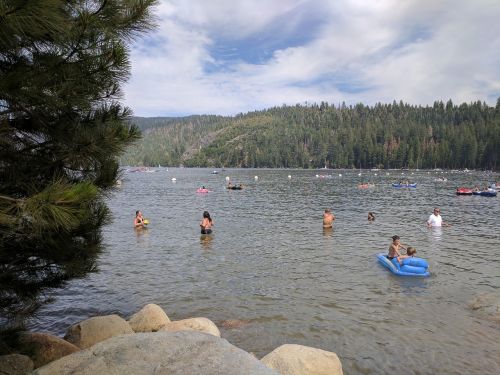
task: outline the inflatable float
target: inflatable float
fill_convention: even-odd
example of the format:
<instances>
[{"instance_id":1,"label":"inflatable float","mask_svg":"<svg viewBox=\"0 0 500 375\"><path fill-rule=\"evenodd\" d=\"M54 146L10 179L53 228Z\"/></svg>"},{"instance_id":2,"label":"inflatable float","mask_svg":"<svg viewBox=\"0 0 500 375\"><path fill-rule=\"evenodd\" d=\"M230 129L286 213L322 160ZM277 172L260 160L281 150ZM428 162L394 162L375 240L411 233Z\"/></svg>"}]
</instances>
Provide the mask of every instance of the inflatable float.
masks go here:
<instances>
[{"instance_id":1,"label":"inflatable float","mask_svg":"<svg viewBox=\"0 0 500 375\"><path fill-rule=\"evenodd\" d=\"M389 260L387 257L386 253L378 253L377 256L378 261L385 267L390 270L394 274L400 276L415 276L426 277L430 276L430 272L428 270L428 265L427 261L422 258L414 257L403 259L403 263L404 264L400 265L396 258Z\"/></svg>"},{"instance_id":2,"label":"inflatable float","mask_svg":"<svg viewBox=\"0 0 500 375\"><path fill-rule=\"evenodd\" d=\"M195 191L198 193L208 193L209 191L208 189L204 188L199 188Z\"/></svg>"},{"instance_id":3,"label":"inflatable float","mask_svg":"<svg viewBox=\"0 0 500 375\"><path fill-rule=\"evenodd\" d=\"M457 187L456 194L459 195L472 195L473 193L473 189L463 187L459 187L458 189Z\"/></svg>"},{"instance_id":4,"label":"inflatable float","mask_svg":"<svg viewBox=\"0 0 500 375\"><path fill-rule=\"evenodd\" d=\"M393 182L392 187L397 188L415 188L417 187L417 183L409 184L394 183Z\"/></svg>"},{"instance_id":5,"label":"inflatable float","mask_svg":"<svg viewBox=\"0 0 500 375\"><path fill-rule=\"evenodd\" d=\"M496 190L492 189L488 189L487 191L474 191L473 194L474 195L484 196L489 197L493 197L497 196L497 194Z\"/></svg>"}]
</instances>

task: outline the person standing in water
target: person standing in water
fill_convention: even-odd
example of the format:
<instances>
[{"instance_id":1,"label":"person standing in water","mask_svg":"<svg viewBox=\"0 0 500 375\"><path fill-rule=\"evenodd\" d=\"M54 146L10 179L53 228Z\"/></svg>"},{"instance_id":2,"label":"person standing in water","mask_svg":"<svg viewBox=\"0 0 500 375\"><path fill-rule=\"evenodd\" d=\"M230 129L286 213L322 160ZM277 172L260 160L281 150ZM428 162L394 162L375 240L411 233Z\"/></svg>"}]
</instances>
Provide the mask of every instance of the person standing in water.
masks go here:
<instances>
[{"instance_id":1,"label":"person standing in water","mask_svg":"<svg viewBox=\"0 0 500 375\"><path fill-rule=\"evenodd\" d=\"M201 234L208 234L212 233L212 229L211 229L214 224L212 219L208 211L204 211L203 214L203 218L201 222L200 223L201 230Z\"/></svg>"},{"instance_id":2,"label":"person standing in water","mask_svg":"<svg viewBox=\"0 0 500 375\"><path fill-rule=\"evenodd\" d=\"M134 227L137 228L142 228L145 226L144 219L142 215L142 212L138 210L137 212L136 210L136 215L134 221Z\"/></svg>"},{"instance_id":3,"label":"person standing in water","mask_svg":"<svg viewBox=\"0 0 500 375\"><path fill-rule=\"evenodd\" d=\"M430 215L426 223L428 228L445 226L446 227L451 225L449 224L443 220L440 214L440 209L436 206L433 211L433 214Z\"/></svg>"},{"instance_id":4,"label":"person standing in water","mask_svg":"<svg viewBox=\"0 0 500 375\"><path fill-rule=\"evenodd\" d=\"M335 217L329 208L326 208L323 215L323 228L332 228L333 226L333 222L336 218Z\"/></svg>"}]
</instances>

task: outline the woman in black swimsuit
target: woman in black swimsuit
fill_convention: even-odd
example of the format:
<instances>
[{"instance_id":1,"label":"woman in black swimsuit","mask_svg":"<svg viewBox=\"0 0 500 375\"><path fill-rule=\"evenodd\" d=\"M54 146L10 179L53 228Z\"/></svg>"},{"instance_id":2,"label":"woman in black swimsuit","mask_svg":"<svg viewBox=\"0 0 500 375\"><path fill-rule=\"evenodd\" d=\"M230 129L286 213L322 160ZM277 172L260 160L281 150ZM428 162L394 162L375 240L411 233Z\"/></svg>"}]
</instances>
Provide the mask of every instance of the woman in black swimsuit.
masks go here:
<instances>
[{"instance_id":1,"label":"woman in black swimsuit","mask_svg":"<svg viewBox=\"0 0 500 375\"><path fill-rule=\"evenodd\" d=\"M211 226L212 228L213 222L213 221L208 211L204 211L202 220L200 223L201 230L201 234L208 234L212 233Z\"/></svg>"}]
</instances>

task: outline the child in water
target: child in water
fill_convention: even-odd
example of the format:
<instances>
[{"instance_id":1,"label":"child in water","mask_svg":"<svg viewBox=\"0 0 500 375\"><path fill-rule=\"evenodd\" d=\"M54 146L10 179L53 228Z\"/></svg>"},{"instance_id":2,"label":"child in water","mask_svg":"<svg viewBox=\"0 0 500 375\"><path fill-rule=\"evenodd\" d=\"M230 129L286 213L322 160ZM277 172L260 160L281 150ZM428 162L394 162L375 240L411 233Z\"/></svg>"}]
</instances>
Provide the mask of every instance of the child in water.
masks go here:
<instances>
[{"instance_id":1,"label":"child in water","mask_svg":"<svg viewBox=\"0 0 500 375\"><path fill-rule=\"evenodd\" d=\"M137 228L143 228L145 225L144 219L142 215L142 212L138 210L137 212L136 210L136 215L134 221L134 227Z\"/></svg>"},{"instance_id":2,"label":"child in water","mask_svg":"<svg viewBox=\"0 0 500 375\"><path fill-rule=\"evenodd\" d=\"M407 248L406 255L402 255L396 258L400 264L403 264L403 259L410 258L410 257L414 257L417 251L416 250L414 247L410 247L410 246Z\"/></svg>"},{"instance_id":3,"label":"child in water","mask_svg":"<svg viewBox=\"0 0 500 375\"><path fill-rule=\"evenodd\" d=\"M323 228L332 228L333 226L333 222L336 218L335 217L329 208L326 208L323 215Z\"/></svg>"},{"instance_id":4,"label":"child in water","mask_svg":"<svg viewBox=\"0 0 500 375\"><path fill-rule=\"evenodd\" d=\"M375 216L374 216L373 212L369 212L368 215L368 221L373 221L375 220Z\"/></svg>"},{"instance_id":5,"label":"child in water","mask_svg":"<svg viewBox=\"0 0 500 375\"><path fill-rule=\"evenodd\" d=\"M201 230L201 234L208 234L212 233L211 226L212 228L213 222L213 221L208 211L204 211L202 220L200 223Z\"/></svg>"}]
</instances>

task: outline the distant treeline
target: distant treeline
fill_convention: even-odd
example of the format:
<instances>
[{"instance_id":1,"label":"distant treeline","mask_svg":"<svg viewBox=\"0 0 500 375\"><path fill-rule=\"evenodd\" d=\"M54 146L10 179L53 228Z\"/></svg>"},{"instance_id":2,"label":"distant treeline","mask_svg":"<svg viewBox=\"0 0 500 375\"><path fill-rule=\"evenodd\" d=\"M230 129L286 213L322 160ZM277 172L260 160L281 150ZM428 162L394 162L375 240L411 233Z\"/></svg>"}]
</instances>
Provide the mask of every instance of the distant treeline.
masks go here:
<instances>
[{"instance_id":1,"label":"distant treeline","mask_svg":"<svg viewBox=\"0 0 500 375\"><path fill-rule=\"evenodd\" d=\"M495 108L480 102L456 105L451 102L435 102L432 107L413 106L404 103L380 104L370 107L362 104L333 106L326 103L310 105L282 106L230 117L202 115L179 118L133 118L132 122L143 130L143 138L127 150L120 163L126 165L206 167L231 167L318 168L326 166L332 168L421 168L480 169L497 170L499 166L497 161L500 148L500 97Z\"/></svg>"}]
</instances>

